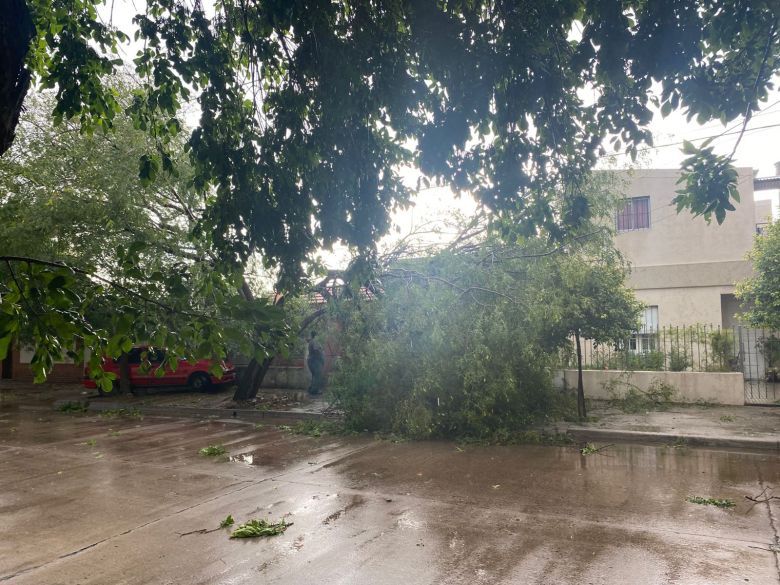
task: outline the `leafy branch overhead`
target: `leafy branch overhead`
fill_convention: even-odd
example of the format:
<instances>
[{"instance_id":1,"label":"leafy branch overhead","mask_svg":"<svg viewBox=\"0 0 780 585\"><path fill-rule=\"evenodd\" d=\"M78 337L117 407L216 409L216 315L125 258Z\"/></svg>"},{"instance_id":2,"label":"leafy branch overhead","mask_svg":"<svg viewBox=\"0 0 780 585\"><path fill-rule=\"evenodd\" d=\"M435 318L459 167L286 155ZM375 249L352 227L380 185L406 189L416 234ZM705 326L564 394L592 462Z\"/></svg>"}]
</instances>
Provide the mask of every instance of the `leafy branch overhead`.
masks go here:
<instances>
[{"instance_id":1,"label":"leafy branch overhead","mask_svg":"<svg viewBox=\"0 0 780 585\"><path fill-rule=\"evenodd\" d=\"M198 355L222 359L228 346L261 359L280 350L287 327L281 311L266 299L243 294L243 268L218 262L206 239L191 237L206 201L188 185L189 169L180 143L175 151L180 173L143 187L137 179L137 158L149 144L149 138L124 115L114 117L115 134L80 134L78 124L70 122L55 126L48 113L56 102L51 95L32 98L18 128L15 145L0 161L0 358L7 352L12 342L22 342L36 349L31 366L37 380L43 380L55 361L68 357L80 362L86 350L90 350L89 372L106 392L115 384L114 375L100 369L101 356L116 358L139 341L166 349L166 360L157 370L177 367L180 358ZM117 97L127 104L132 90L122 81L116 83Z\"/></svg>"},{"instance_id":2,"label":"leafy branch overhead","mask_svg":"<svg viewBox=\"0 0 780 585\"><path fill-rule=\"evenodd\" d=\"M567 232L560 212L546 195L565 184L573 201L606 140L634 157L641 144L651 144L652 107L660 106L664 114L681 109L697 121L747 119L765 97L780 66L779 14L773 0L688 0L531 3L520 5L512 1L355 0L246 3L240 0L217 2L214 12L182 0L149 0L133 20L135 40L142 44L132 63L143 84L129 105L122 104L107 79L123 67L119 51L129 37L98 16L99 0L76 0L65 9L49 0L26 0L35 35L30 43L21 29L12 39L27 52L26 68L36 82L57 90L56 117L79 120L84 131L108 130L124 108L152 139L151 148L140 156L141 178L147 183L178 168L171 144L184 133L196 188L212 193L202 223L225 258L245 257L257 250L269 264L281 266L281 282L294 285L302 274L301 264L315 247L341 239L366 251L388 227L388 211L410 200L398 170L401 165L416 164L432 180L471 192L498 217L521 222L525 234L541 231L560 238ZM707 172L696 171L695 191L677 201L681 207L721 219L729 191L728 162L697 156ZM200 120L194 129L185 131L181 112L193 102L200 107ZM582 88L593 88L594 102L581 100ZM575 206L570 222L588 210Z\"/></svg>"},{"instance_id":3,"label":"leafy branch overhead","mask_svg":"<svg viewBox=\"0 0 780 585\"><path fill-rule=\"evenodd\" d=\"M421 169L420 186L439 183L476 197L507 244L541 241L556 248L579 236L594 214L584 193L588 175L608 144L633 156L653 139L649 128L656 106L664 113L681 110L696 121L745 119L765 100L780 66L779 14L774 0L686 0L519 3L509 0L294 0L279 2L148 0L132 19L132 30L120 31L102 0L12 0L0 15L0 174L6 243L0 290L0 356L14 340L34 344L36 378L41 380L57 358L91 349L90 371L106 389L114 382L98 368L101 355L116 356L138 340L167 348L170 368L187 355L222 357L231 342L259 362L284 344L289 328L277 307L247 295L246 266L255 259L272 272L281 292L300 290L315 251L343 240L365 261L389 226L391 211L410 204L411 188L403 182L404 167ZM690 154L677 207L722 221L735 200L733 157L719 157L707 146ZM24 109L48 113L61 131L53 133L46 115L20 116ZM185 122L186 111L199 116L191 128ZM27 90L41 87L50 101Z\"/></svg>"}]
</instances>

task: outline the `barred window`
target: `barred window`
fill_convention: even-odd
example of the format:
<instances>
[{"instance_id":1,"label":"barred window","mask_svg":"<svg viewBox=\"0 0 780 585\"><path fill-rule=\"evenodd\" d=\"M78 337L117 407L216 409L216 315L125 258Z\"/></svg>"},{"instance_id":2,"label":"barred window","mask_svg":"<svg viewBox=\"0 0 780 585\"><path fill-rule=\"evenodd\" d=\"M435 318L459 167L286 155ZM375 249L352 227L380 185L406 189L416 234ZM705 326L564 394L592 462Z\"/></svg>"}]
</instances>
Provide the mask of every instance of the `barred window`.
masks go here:
<instances>
[{"instance_id":1,"label":"barred window","mask_svg":"<svg viewBox=\"0 0 780 585\"><path fill-rule=\"evenodd\" d=\"M623 208L617 214L617 228L618 232L629 231L648 228L650 227L650 204L649 197L636 197L627 199Z\"/></svg>"}]
</instances>

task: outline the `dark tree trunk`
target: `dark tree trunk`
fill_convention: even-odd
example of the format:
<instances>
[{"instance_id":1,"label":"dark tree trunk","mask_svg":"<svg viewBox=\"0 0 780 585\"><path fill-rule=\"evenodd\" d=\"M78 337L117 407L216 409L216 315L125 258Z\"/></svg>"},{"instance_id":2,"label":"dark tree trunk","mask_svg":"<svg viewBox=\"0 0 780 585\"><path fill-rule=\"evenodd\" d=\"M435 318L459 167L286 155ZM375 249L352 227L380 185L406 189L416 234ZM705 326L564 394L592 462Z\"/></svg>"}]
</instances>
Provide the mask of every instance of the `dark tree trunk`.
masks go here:
<instances>
[{"instance_id":1,"label":"dark tree trunk","mask_svg":"<svg viewBox=\"0 0 780 585\"><path fill-rule=\"evenodd\" d=\"M130 379L130 370L129 357L127 353L122 353L119 359L119 381L118 390L120 394L129 394L131 390Z\"/></svg>"},{"instance_id":2,"label":"dark tree trunk","mask_svg":"<svg viewBox=\"0 0 780 585\"><path fill-rule=\"evenodd\" d=\"M578 416L580 420L584 420L586 417L586 409L584 393L581 344L579 332L575 332L576 347L577 353L578 375L577 400Z\"/></svg>"},{"instance_id":3,"label":"dark tree trunk","mask_svg":"<svg viewBox=\"0 0 780 585\"><path fill-rule=\"evenodd\" d=\"M273 357L259 361L253 358L242 375L233 397L234 401L238 401L251 400L255 398L272 363ZM302 322L298 333L301 333L315 321L325 313L325 308L321 308L316 311L305 318Z\"/></svg>"},{"instance_id":4,"label":"dark tree trunk","mask_svg":"<svg viewBox=\"0 0 780 585\"><path fill-rule=\"evenodd\" d=\"M26 0L7 0L0 11L0 156L11 147L15 135L15 131L26 95L30 84L30 72L24 65L35 30Z\"/></svg>"},{"instance_id":5,"label":"dark tree trunk","mask_svg":"<svg viewBox=\"0 0 780 585\"><path fill-rule=\"evenodd\" d=\"M251 400L255 398L264 378L272 363L273 357L268 357L261 361L254 358L251 359L246 369L242 374L233 397L233 401L242 401ZM240 292L246 301L251 301L255 298L246 280L242 280ZM274 302L275 305L280 306L284 304L285 296L279 296Z\"/></svg>"},{"instance_id":6,"label":"dark tree trunk","mask_svg":"<svg viewBox=\"0 0 780 585\"><path fill-rule=\"evenodd\" d=\"M234 401L252 400L256 397L260 387L274 359L269 357L260 362L254 358L249 363L239 379L239 383L233 397Z\"/></svg>"}]
</instances>

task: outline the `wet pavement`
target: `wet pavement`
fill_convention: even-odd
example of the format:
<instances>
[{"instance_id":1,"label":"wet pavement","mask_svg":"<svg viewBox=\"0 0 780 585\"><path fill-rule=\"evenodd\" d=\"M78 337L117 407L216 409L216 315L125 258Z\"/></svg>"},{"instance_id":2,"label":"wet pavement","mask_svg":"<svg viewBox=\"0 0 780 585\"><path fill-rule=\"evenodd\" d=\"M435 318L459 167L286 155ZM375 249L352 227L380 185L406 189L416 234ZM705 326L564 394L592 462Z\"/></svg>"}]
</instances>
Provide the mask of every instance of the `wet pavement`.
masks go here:
<instances>
[{"instance_id":1,"label":"wet pavement","mask_svg":"<svg viewBox=\"0 0 780 585\"><path fill-rule=\"evenodd\" d=\"M527 446L497 447L461 446L449 442L394 443L363 437L295 436L272 425L256 426L241 422L73 415L9 406L0 407L0 583L29 584L241 584L245 583L324 584L591 584L685 585L750 583L764 585L780 583L777 531L780 526L780 500L754 504L743 497L780 492L780 459L776 454L651 446L617 445L586 456L575 447ZM255 517L293 522L283 535L267 539L229 540L227 530L187 534L202 529L212 530L230 513L238 523ZM733 499L737 508L728 510L688 503L687 496ZM229 454L215 460L198 455L199 448L222 443Z\"/></svg>"}]
</instances>

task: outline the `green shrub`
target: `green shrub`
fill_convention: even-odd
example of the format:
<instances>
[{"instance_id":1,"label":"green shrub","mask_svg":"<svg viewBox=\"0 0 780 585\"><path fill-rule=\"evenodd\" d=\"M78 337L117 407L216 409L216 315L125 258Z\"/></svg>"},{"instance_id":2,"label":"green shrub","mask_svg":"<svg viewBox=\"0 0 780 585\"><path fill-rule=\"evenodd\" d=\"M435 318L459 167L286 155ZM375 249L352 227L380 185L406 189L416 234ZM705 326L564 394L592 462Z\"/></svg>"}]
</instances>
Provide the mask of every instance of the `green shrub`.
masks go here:
<instances>
[{"instance_id":1,"label":"green shrub","mask_svg":"<svg viewBox=\"0 0 780 585\"><path fill-rule=\"evenodd\" d=\"M504 434L510 436L536 422L557 416L571 406L552 386L552 370L560 362L555 347L544 345L544 320L507 299L484 294L474 297L434 281L409 283L385 280L383 297L343 307L338 315L341 330L342 358L329 383L332 398L344 411L347 430L383 432L418 438L433 437L468 437L486 439ZM458 287L468 287L468 278L478 276L451 265L448 277L458 281ZM482 289L494 286L486 278L477 282Z\"/></svg>"},{"instance_id":2,"label":"green shrub","mask_svg":"<svg viewBox=\"0 0 780 585\"><path fill-rule=\"evenodd\" d=\"M685 371L692 366L692 361L689 356L687 348L680 348L678 344L673 344L671 350L668 355L668 369L671 371L678 372Z\"/></svg>"},{"instance_id":3,"label":"green shrub","mask_svg":"<svg viewBox=\"0 0 780 585\"><path fill-rule=\"evenodd\" d=\"M732 331L724 329L715 331L709 334L708 338L710 352L707 358L707 371L732 371L737 369L736 358L734 354L734 336Z\"/></svg>"}]
</instances>

